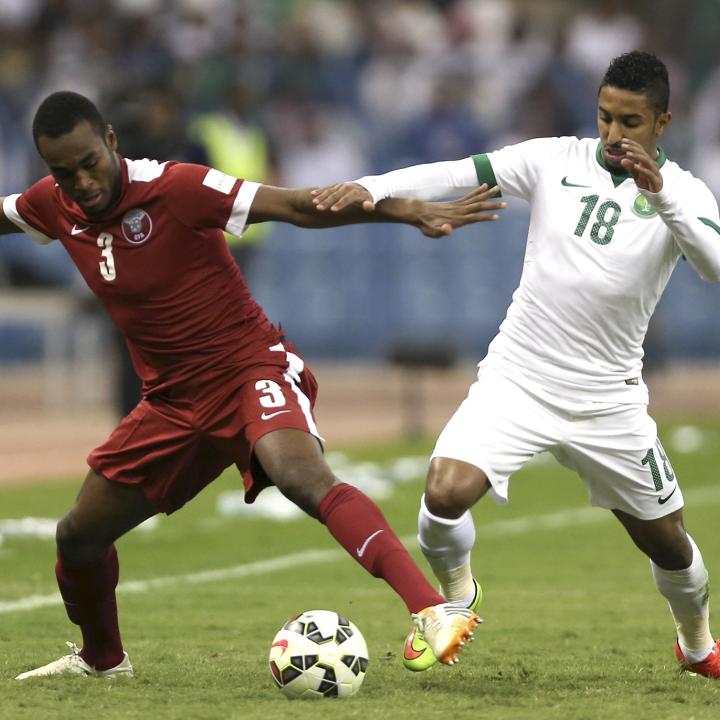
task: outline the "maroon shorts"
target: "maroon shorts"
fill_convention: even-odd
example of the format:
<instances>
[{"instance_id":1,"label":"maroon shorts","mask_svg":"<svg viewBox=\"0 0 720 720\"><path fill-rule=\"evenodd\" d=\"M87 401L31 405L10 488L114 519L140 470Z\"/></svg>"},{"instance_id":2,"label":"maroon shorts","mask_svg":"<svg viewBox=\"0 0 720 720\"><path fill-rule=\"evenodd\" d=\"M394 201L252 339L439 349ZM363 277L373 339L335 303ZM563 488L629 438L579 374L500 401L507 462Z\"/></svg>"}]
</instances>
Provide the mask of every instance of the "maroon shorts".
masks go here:
<instances>
[{"instance_id":1,"label":"maroon shorts","mask_svg":"<svg viewBox=\"0 0 720 720\"><path fill-rule=\"evenodd\" d=\"M315 378L289 343L274 345L255 358L253 366L239 369L209 383L193 383L145 398L124 418L105 443L92 451L87 461L92 469L112 481L140 485L149 501L160 510L169 514L182 506L234 462L243 476L247 502L252 502L269 481L252 457L254 444L260 437L274 430L291 428L306 431L320 438L312 412L317 392Z\"/></svg>"}]
</instances>

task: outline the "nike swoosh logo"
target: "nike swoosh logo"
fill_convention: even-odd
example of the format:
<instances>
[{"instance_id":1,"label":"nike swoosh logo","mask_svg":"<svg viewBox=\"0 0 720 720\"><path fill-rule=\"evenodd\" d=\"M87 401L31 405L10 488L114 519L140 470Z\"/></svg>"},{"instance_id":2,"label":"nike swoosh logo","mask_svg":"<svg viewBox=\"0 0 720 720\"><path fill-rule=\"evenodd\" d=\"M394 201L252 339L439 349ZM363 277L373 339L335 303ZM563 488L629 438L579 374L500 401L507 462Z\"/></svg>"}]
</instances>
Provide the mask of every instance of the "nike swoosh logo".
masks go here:
<instances>
[{"instance_id":1,"label":"nike swoosh logo","mask_svg":"<svg viewBox=\"0 0 720 720\"><path fill-rule=\"evenodd\" d=\"M278 411L271 413L267 413L263 412L261 415L261 419L264 420L268 420L272 418L281 414L287 413L292 411L287 409L279 411Z\"/></svg>"},{"instance_id":2,"label":"nike swoosh logo","mask_svg":"<svg viewBox=\"0 0 720 720\"><path fill-rule=\"evenodd\" d=\"M358 558L362 558L370 542L378 535L385 530L381 529L375 532L368 537L362 545L361 547L356 549L356 551Z\"/></svg>"},{"instance_id":3,"label":"nike swoosh logo","mask_svg":"<svg viewBox=\"0 0 720 720\"><path fill-rule=\"evenodd\" d=\"M578 184L573 183L568 181L567 176L565 176L561 181L561 185L565 186L566 187L574 187L587 188L591 187L590 185Z\"/></svg>"},{"instance_id":4,"label":"nike swoosh logo","mask_svg":"<svg viewBox=\"0 0 720 720\"><path fill-rule=\"evenodd\" d=\"M417 650L414 645L417 629L414 629L407 637L404 648L404 658L408 660L414 660L422 656L426 650L427 646L422 648L421 650Z\"/></svg>"},{"instance_id":5,"label":"nike swoosh logo","mask_svg":"<svg viewBox=\"0 0 720 720\"><path fill-rule=\"evenodd\" d=\"M672 496L677 489L677 484L673 489L667 496L663 498L662 496L658 498L658 504L662 505L666 503Z\"/></svg>"},{"instance_id":6,"label":"nike swoosh logo","mask_svg":"<svg viewBox=\"0 0 720 720\"><path fill-rule=\"evenodd\" d=\"M273 643L270 648L279 647L283 648L283 654L288 648L288 641L284 639L283 639Z\"/></svg>"},{"instance_id":7,"label":"nike swoosh logo","mask_svg":"<svg viewBox=\"0 0 720 720\"><path fill-rule=\"evenodd\" d=\"M71 230L71 235L75 236L76 235L80 234L87 231L89 228L89 226L83 227L84 228L79 228L74 224Z\"/></svg>"}]
</instances>

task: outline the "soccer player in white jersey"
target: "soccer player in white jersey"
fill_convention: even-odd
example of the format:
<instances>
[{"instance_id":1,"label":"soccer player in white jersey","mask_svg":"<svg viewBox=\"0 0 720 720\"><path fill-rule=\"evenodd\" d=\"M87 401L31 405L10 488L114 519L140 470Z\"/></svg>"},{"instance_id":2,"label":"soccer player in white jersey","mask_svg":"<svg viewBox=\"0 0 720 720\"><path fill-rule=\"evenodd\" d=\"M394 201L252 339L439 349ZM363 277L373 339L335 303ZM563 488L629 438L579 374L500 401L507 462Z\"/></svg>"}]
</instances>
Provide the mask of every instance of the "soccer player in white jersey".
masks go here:
<instances>
[{"instance_id":1,"label":"soccer player in white jersey","mask_svg":"<svg viewBox=\"0 0 720 720\"><path fill-rule=\"evenodd\" d=\"M704 183L668 159L657 143L671 119L667 68L655 55L636 51L614 58L601 83L598 96L598 138L563 137L535 139L467 159L416 166L319 190L314 201L323 210L337 211L355 202L369 209L386 196L437 198L480 184L497 185L503 194L528 200L531 212L523 274L506 317L479 366L477 382L437 439L419 512L419 542L447 597L476 609L481 599L481 588L471 574L470 555L476 532L468 509L487 493L498 503L507 503L509 477L537 453L546 450L582 477L593 504L613 511L637 546L649 556L656 585L668 602L677 628L676 656L683 667L701 675L720 679L720 643L711 636L708 617L708 574L698 547L684 529L682 492L647 411L648 391L642 377L642 344L652 312L678 260L684 256L704 280L720 282L720 221L717 202ZM410 634L404 660L411 669L423 670L435 662L419 633Z\"/></svg>"}]
</instances>

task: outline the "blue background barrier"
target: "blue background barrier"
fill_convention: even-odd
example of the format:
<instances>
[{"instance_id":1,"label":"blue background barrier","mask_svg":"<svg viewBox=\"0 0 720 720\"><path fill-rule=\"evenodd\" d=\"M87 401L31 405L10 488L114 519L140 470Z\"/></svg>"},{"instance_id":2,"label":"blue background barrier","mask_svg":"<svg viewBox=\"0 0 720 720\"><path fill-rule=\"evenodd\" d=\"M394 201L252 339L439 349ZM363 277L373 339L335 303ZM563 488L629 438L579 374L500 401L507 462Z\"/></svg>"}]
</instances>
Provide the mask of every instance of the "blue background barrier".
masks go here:
<instances>
[{"instance_id":1,"label":"blue background barrier","mask_svg":"<svg viewBox=\"0 0 720 720\"><path fill-rule=\"evenodd\" d=\"M480 359L502 321L520 277L525 248L528 214L522 207L506 211L501 221L458 230L453 236L437 240L426 238L413 228L390 225L367 225L320 231L311 231L277 225L268 241L258 249L250 285L272 321L280 321L304 354L319 357L381 359L395 341L441 341L452 345L462 357ZM686 262L679 263L657 310L650 338L653 351L671 359L705 358L720 355L720 287L702 281Z\"/></svg>"},{"instance_id":2,"label":"blue background barrier","mask_svg":"<svg viewBox=\"0 0 720 720\"><path fill-rule=\"evenodd\" d=\"M273 322L280 322L303 354L313 358L383 360L391 347L401 342L445 343L466 359L480 359L502 321L520 277L526 241L527 211L520 206L506 211L500 222L476 225L439 240L427 238L414 228L381 223L314 231L276 224L267 240L256 249L249 281L252 291ZM674 360L720 357L720 287L702 281L685 261L679 263L656 313L648 348L653 357ZM41 325L6 318L0 320L0 362L30 361L42 350ZM48 262L58 264L56 254L48 253ZM38 248L38 260L48 249Z\"/></svg>"}]
</instances>

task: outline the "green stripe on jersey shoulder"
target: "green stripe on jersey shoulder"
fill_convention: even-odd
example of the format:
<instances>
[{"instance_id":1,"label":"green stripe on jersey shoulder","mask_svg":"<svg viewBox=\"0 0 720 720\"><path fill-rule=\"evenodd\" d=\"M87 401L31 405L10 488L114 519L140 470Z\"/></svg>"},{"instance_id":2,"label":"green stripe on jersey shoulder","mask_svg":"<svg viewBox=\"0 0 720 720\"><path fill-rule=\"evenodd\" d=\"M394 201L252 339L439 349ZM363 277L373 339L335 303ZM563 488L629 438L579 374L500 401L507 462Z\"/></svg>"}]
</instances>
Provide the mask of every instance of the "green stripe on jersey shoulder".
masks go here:
<instances>
[{"instance_id":1,"label":"green stripe on jersey shoulder","mask_svg":"<svg viewBox=\"0 0 720 720\"><path fill-rule=\"evenodd\" d=\"M702 218L698 216L698 219L702 224L712 228L720 236L720 225L718 225L708 218Z\"/></svg>"},{"instance_id":2,"label":"green stripe on jersey shoulder","mask_svg":"<svg viewBox=\"0 0 720 720\"><path fill-rule=\"evenodd\" d=\"M720 234L720 227L716 223L709 219L704 217L698 217L698 220L707 226L713 229L716 233Z\"/></svg>"},{"instance_id":3,"label":"green stripe on jersey shoulder","mask_svg":"<svg viewBox=\"0 0 720 720\"><path fill-rule=\"evenodd\" d=\"M486 153L472 156L475 167L479 186L486 182L489 188L491 188L498 184L490 161ZM503 194L501 192L495 197L499 197Z\"/></svg>"}]
</instances>

